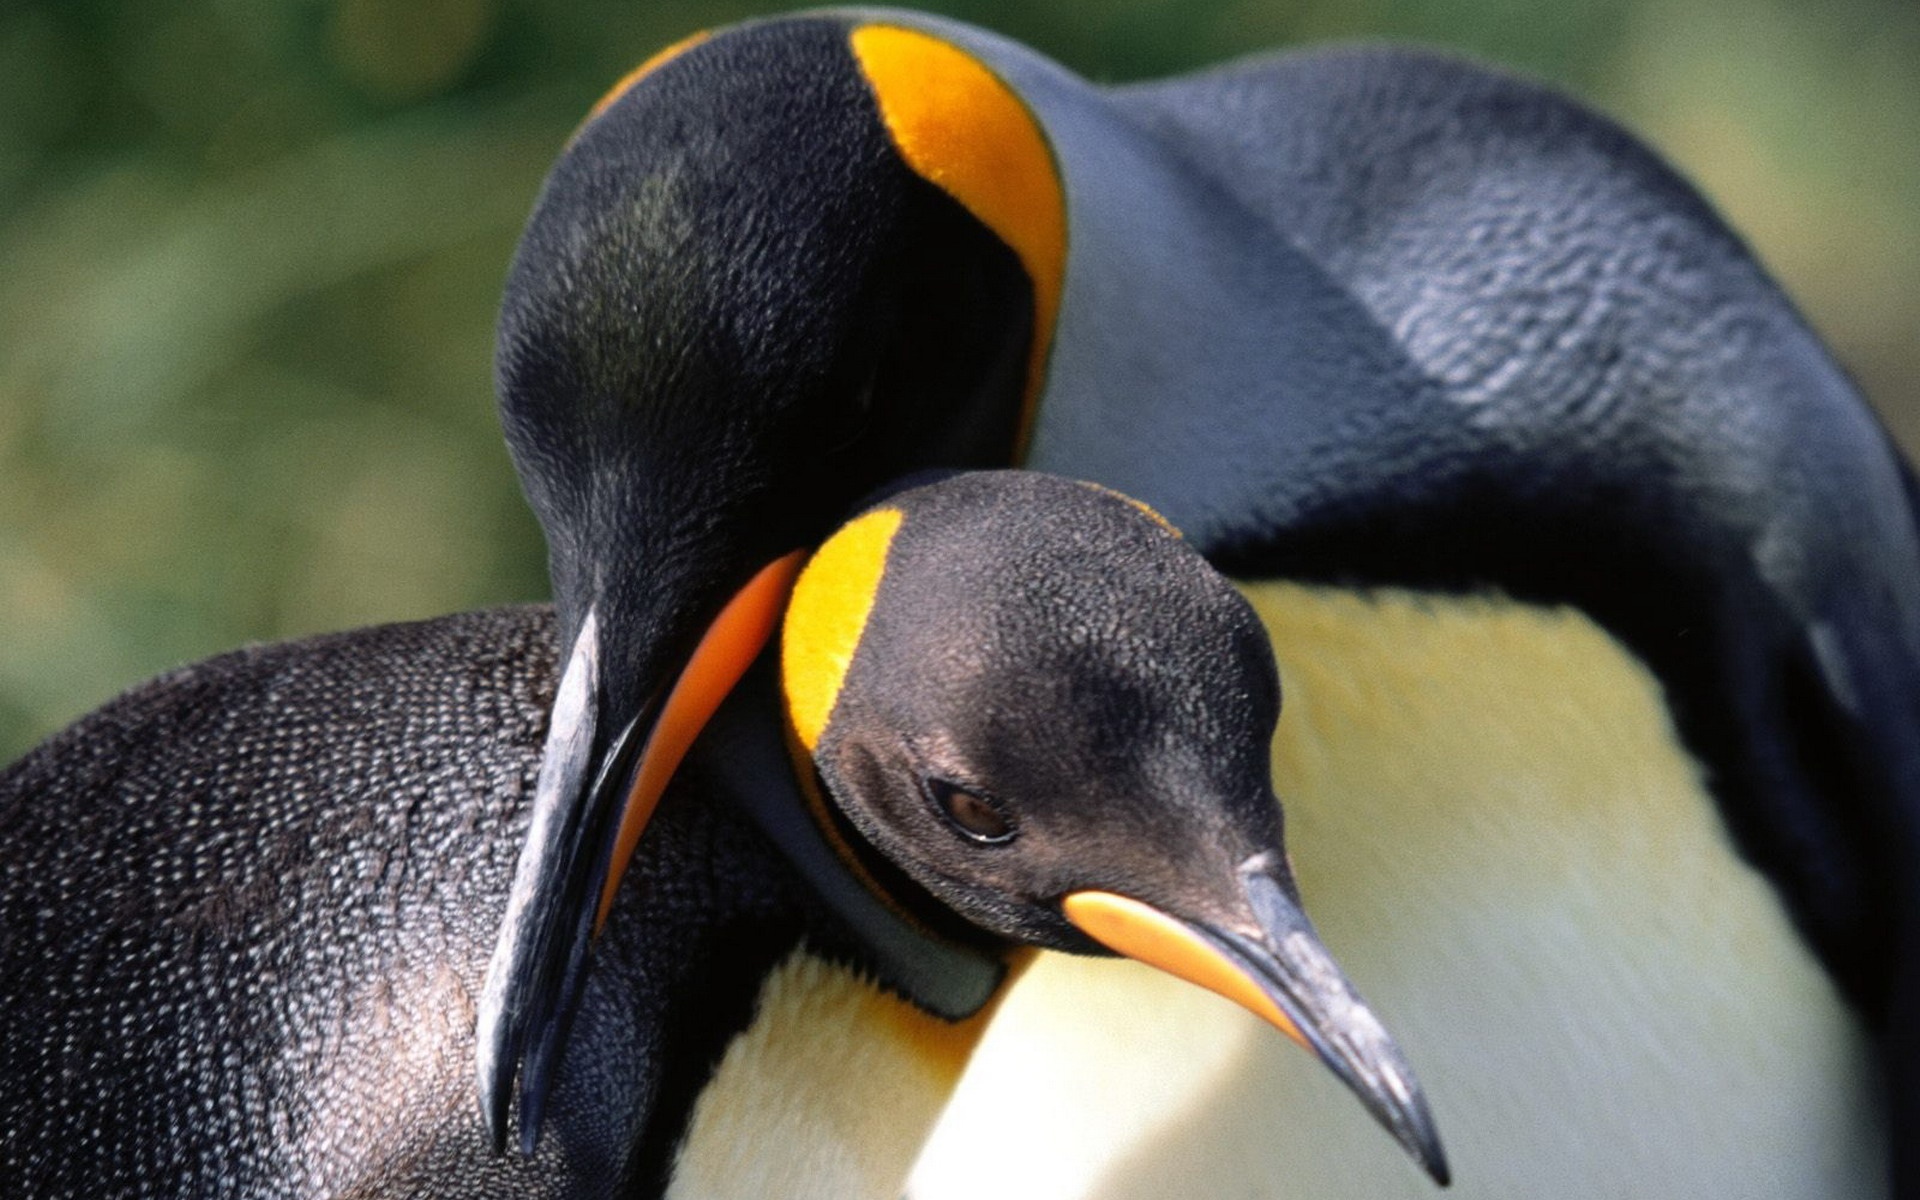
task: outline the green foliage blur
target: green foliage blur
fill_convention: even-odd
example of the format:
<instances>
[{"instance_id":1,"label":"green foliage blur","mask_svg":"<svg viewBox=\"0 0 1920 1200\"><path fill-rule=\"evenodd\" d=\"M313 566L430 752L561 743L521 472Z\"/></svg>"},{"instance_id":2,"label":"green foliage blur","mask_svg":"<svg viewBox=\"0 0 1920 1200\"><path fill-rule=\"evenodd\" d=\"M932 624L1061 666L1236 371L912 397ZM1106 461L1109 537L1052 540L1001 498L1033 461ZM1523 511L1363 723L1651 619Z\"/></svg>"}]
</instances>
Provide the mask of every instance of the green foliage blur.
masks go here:
<instances>
[{"instance_id":1,"label":"green foliage blur","mask_svg":"<svg viewBox=\"0 0 1920 1200\"><path fill-rule=\"evenodd\" d=\"M491 329L505 264L547 164L594 98L633 63L679 36L785 6L687 0L18 0L0 9L0 762L124 687L164 668L247 642L545 596L544 552L497 437L490 382ZM1438 43L1554 80L1634 127L1695 179L1754 244L1911 446L1920 441L1920 10L1909 0L1588 0L946 0L941 11L1009 33L1101 81L1172 73L1259 48L1318 40L1384 37Z\"/></svg>"}]
</instances>

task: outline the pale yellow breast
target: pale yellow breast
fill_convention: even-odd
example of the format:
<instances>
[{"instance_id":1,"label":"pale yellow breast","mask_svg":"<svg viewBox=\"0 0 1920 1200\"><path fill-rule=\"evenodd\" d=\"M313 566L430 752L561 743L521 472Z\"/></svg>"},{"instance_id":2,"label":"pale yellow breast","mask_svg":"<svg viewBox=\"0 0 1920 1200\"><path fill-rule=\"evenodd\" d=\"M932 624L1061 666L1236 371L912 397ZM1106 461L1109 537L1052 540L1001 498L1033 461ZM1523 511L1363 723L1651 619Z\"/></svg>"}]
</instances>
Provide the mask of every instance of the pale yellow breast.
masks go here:
<instances>
[{"instance_id":1,"label":"pale yellow breast","mask_svg":"<svg viewBox=\"0 0 1920 1200\"><path fill-rule=\"evenodd\" d=\"M1261 585L1248 590L1273 635L1286 693L1274 768L1304 899L1327 942L1403 1044L1425 1084L1455 1169L1454 1197L1821 1197L1882 1196L1882 1144L1863 1037L1759 875L1738 859L1667 718L1656 682L1620 645L1577 614L1504 602ZM1317 1063L1234 1007L1131 965L1047 957L1014 992L914 1175L913 1198L1426 1197L1438 1194Z\"/></svg>"},{"instance_id":2,"label":"pale yellow breast","mask_svg":"<svg viewBox=\"0 0 1920 1200\"><path fill-rule=\"evenodd\" d=\"M798 952L767 977L752 1025L731 1043L713 1079L697 1101L667 1194L672 1200L898 1200L909 1167L953 1089L986 1022L985 1016L956 1025L940 1021L881 991L847 969Z\"/></svg>"}]
</instances>

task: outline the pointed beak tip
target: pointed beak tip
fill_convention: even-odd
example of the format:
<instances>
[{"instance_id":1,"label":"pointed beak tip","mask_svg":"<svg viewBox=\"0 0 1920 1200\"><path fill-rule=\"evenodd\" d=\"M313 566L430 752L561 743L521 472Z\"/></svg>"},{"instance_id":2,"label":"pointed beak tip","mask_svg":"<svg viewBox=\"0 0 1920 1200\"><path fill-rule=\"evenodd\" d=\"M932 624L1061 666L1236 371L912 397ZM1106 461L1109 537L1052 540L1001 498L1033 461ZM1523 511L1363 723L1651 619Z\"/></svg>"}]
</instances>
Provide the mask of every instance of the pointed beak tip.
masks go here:
<instances>
[{"instance_id":1,"label":"pointed beak tip","mask_svg":"<svg viewBox=\"0 0 1920 1200\"><path fill-rule=\"evenodd\" d=\"M1403 1063L1397 1064L1398 1086L1382 1086L1377 1078L1352 1070L1353 1065L1322 1053L1320 1059L1361 1100L1363 1107L1435 1184L1443 1188L1450 1186L1452 1178L1450 1165L1422 1090L1405 1072Z\"/></svg>"},{"instance_id":2,"label":"pointed beak tip","mask_svg":"<svg viewBox=\"0 0 1920 1200\"><path fill-rule=\"evenodd\" d=\"M1222 994L1263 1017L1314 1054L1357 1095L1365 1108L1439 1187L1450 1186L1451 1172L1423 1094L1397 1046L1344 977L1282 885L1264 875L1249 888L1263 934L1255 939L1181 919L1130 897L1100 892L1073 892L1063 899L1063 912L1073 924L1106 947Z\"/></svg>"},{"instance_id":3,"label":"pointed beak tip","mask_svg":"<svg viewBox=\"0 0 1920 1200\"><path fill-rule=\"evenodd\" d=\"M1416 1109L1417 1117L1415 1126L1408 1131L1402 1145L1439 1188L1449 1188L1452 1181L1451 1168L1435 1127L1423 1103Z\"/></svg>"}]
</instances>

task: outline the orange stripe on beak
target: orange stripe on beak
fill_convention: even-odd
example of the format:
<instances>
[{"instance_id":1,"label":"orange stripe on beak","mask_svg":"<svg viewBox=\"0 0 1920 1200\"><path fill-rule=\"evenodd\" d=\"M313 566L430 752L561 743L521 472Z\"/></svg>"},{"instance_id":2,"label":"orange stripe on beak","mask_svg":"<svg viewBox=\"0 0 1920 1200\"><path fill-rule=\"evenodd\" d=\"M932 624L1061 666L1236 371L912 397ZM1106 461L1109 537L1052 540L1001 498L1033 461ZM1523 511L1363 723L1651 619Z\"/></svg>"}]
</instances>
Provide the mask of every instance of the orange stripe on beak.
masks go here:
<instances>
[{"instance_id":1,"label":"orange stripe on beak","mask_svg":"<svg viewBox=\"0 0 1920 1200\"><path fill-rule=\"evenodd\" d=\"M1061 905L1069 921L1090 937L1110 949L1226 997L1274 1025L1303 1048L1314 1049L1294 1023L1247 973L1184 923L1140 901L1113 893L1089 890L1067 894Z\"/></svg>"},{"instance_id":2,"label":"orange stripe on beak","mask_svg":"<svg viewBox=\"0 0 1920 1200\"><path fill-rule=\"evenodd\" d=\"M702 729L763 648L776 626L806 554L797 550L763 567L724 607L704 635L672 689L640 755L625 807L595 922L596 935L603 926L622 876L669 780Z\"/></svg>"}]
</instances>

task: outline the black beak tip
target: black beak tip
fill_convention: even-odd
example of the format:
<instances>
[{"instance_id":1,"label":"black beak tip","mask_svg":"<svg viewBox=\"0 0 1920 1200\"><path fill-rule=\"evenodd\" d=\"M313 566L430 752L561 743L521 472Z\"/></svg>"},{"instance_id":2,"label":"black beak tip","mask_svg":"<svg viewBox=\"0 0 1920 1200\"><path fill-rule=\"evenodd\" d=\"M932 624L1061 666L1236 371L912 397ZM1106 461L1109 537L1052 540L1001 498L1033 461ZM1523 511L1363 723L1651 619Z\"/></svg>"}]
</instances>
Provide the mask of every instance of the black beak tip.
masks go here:
<instances>
[{"instance_id":1,"label":"black beak tip","mask_svg":"<svg viewBox=\"0 0 1920 1200\"><path fill-rule=\"evenodd\" d=\"M1433 1124L1429 1121L1415 1134L1417 1141L1413 1148L1416 1159L1438 1187L1449 1188L1453 1178L1447 1158Z\"/></svg>"},{"instance_id":2,"label":"black beak tip","mask_svg":"<svg viewBox=\"0 0 1920 1200\"><path fill-rule=\"evenodd\" d=\"M499 1155L504 1152L506 1143L506 1117L504 1112L497 1111L490 1097L482 1096L482 1114L488 1141L494 1154Z\"/></svg>"},{"instance_id":3,"label":"black beak tip","mask_svg":"<svg viewBox=\"0 0 1920 1200\"><path fill-rule=\"evenodd\" d=\"M1450 1187L1452 1179L1451 1169L1436 1126L1422 1090L1401 1064L1396 1073L1404 1085L1389 1092L1362 1088L1368 1107L1379 1122L1440 1188ZM1387 1095L1397 1093L1397 1102L1387 1100Z\"/></svg>"},{"instance_id":4,"label":"black beak tip","mask_svg":"<svg viewBox=\"0 0 1920 1200\"><path fill-rule=\"evenodd\" d=\"M1398 1104L1387 1099L1387 1093L1361 1089L1368 1110L1400 1146L1439 1187L1449 1187L1452 1180L1451 1169L1434 1121L1421 1091L1416 1083L1409 1094L1401 1093Z\"/></svg>"},{"instance_id":5,"label":"black beak tip","mask_svg":"<svg viewBox=\"0 0 1920 1200\"><path fill-rule=\"evenodd\" d=\"M1403 1144L1436 1185L1442 1188L1449 1187L1452 1181L1451 1168L1434 1119L1426 1101L1423 1090L1414 1083L1410 1104L1405 1114L1405 1125L1399 1132Z\"/></svg>"}]
</instances>

